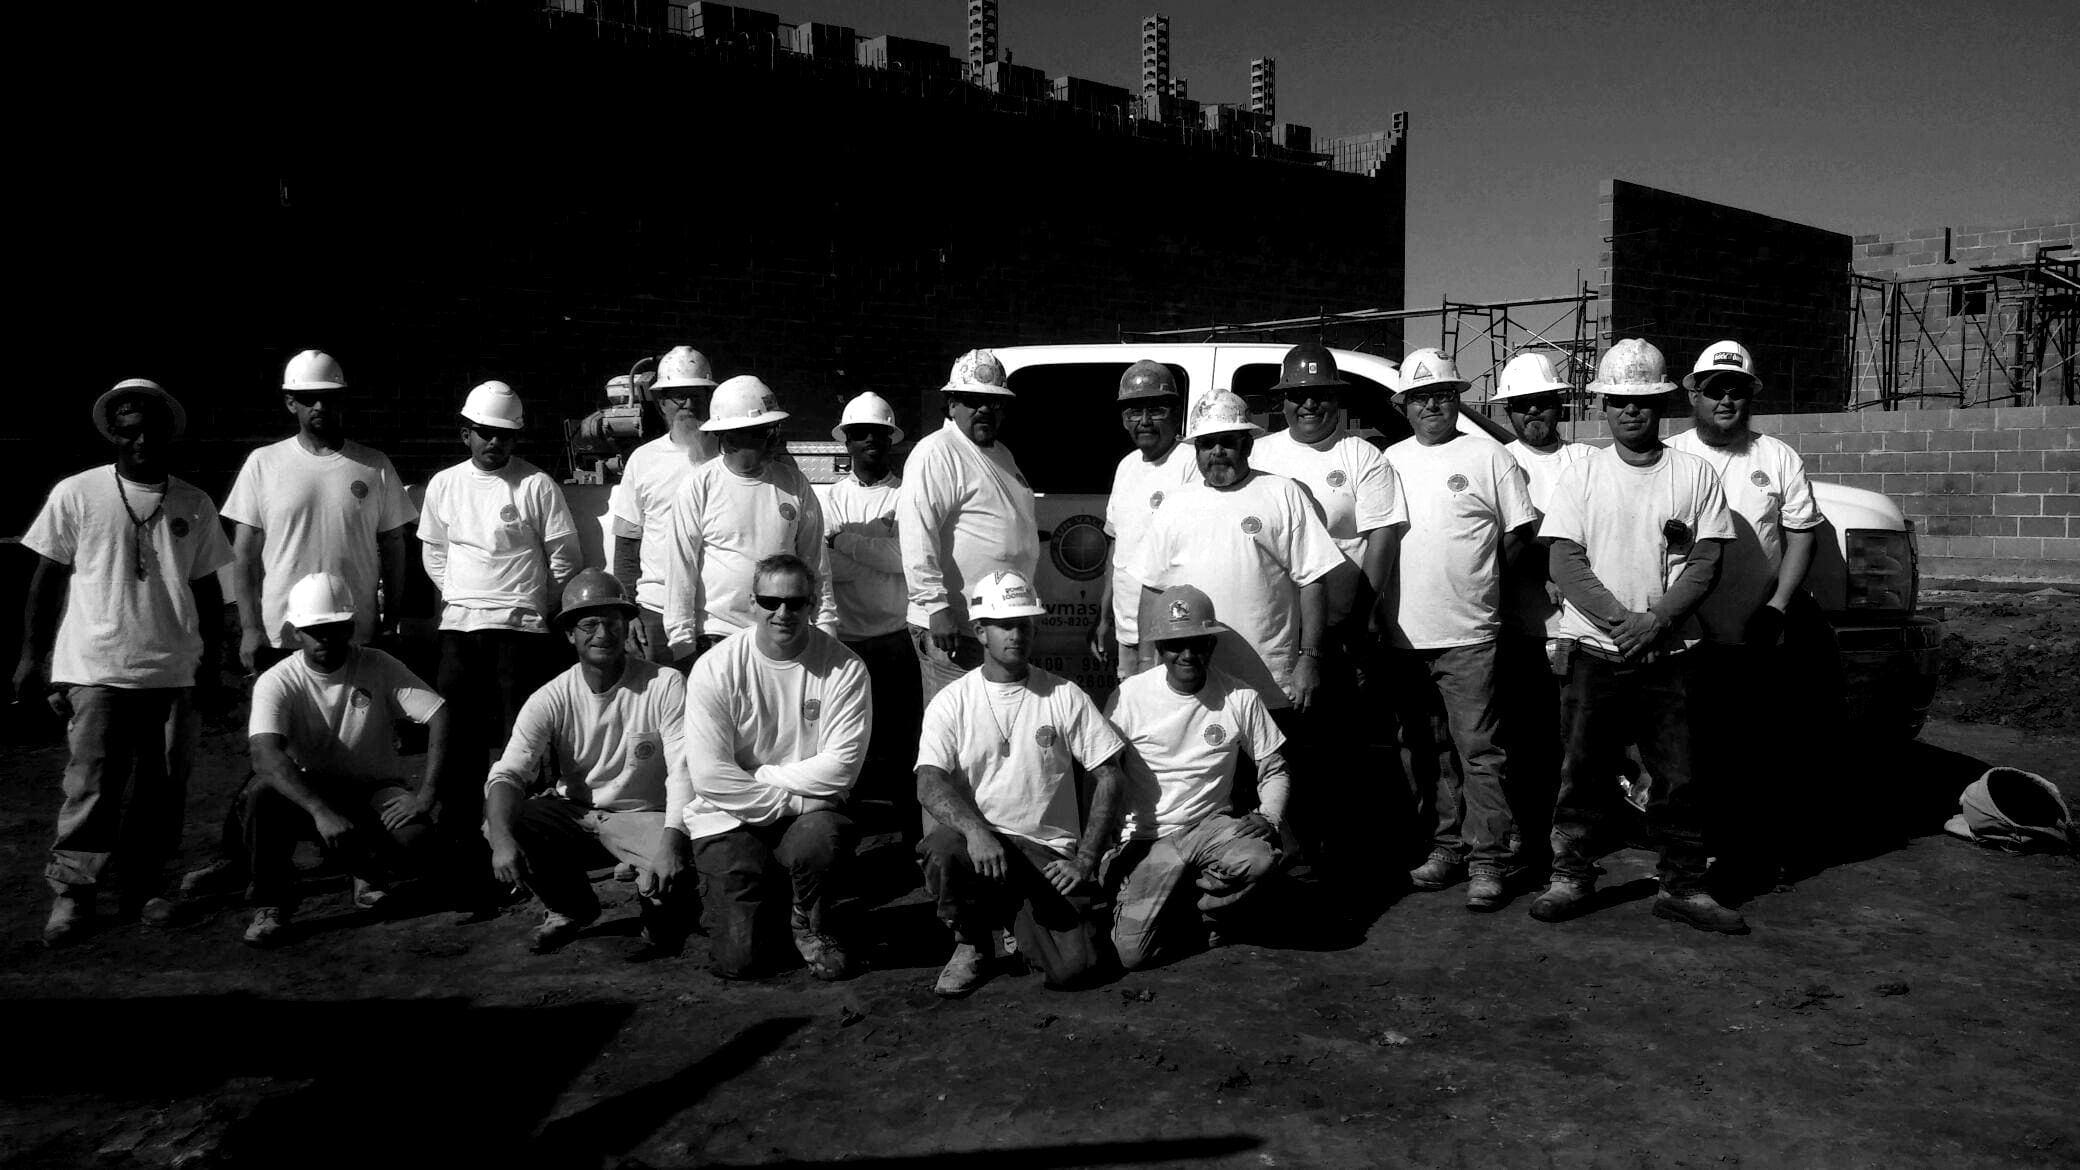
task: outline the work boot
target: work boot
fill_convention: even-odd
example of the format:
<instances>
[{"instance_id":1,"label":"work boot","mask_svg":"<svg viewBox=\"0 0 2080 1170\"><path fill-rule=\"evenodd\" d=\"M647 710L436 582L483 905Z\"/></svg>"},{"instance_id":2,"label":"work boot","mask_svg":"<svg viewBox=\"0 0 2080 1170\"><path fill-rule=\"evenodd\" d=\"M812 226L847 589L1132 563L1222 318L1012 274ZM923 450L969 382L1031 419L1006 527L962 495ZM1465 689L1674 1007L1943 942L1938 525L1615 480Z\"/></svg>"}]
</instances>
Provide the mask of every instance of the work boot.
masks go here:
<instances>
[{"instance_id":1,"label":"work boot","mask_svg":"<svg viewBox=\"0 0 2080 1170\"><path fill-rule=\"evenodd\" d=\"M148 927L162 928L172 925L180 913L179 905L174 901L162 896L155 896L146 899L138 908L138 917L142 924Z\"/></svg>"},{"instance_id":2,"label":"work boot","mask_svg":"<svg viewBox=\"0 0 2080 1170\"><path fill-rule=\"evenodd\" d=\"M85 935L90 927L93 910L92 893L59 895L54 898L51 910L42 933L42 939L45 947L58 948L77 941Z\"/></svg>"},{"instance_id":3,"label":"work boot","mask_svg":"<svg viewBox=\"0 0 2080 1170\"><path fill-rule=\"evenodd\" d=\"M201 897L238 891L246 885L245 867L241 862L227 858L219 858L184 874L179 883L179 891L183 897Z\"/></svg>"},{"instance_id":4,"label":"work boot","mask_svg":"<svg viewBox=\"0 0 2080 1170\"><path fill-rule=\"evenodd\" d=\"M1722 905L1706 892L1696 891L1686 894L1662 893L1656 900L1653 911L1656 916L1686 924L1700 930L1736 935L1749 933L1749 926L1738 912Z\"/></svg>"},{"instance_id":5,"label":"work boot","mask_svg":"<svg viewBox=\"0 0 2080 1170\"><path fill-rule=\"evenodd\" d=\"M1468 910L1478 912L1492 912L1500 909L1506 904L1508 896L1500 874L1494 870L1481 869L1471 872L1467 889L1466 906Z\"/></svg>"},{"instance_id":6,"label":"work boot","mask_svg":"<svg viewBox=\"0 0 2080 1170\"><path fill-rule=\"evenodd\" d=\"M244 943L251 946L263 948L273 945L281 931L288 923L290 916L288 911L280 907L262 906L256 909L250 922L242 937Z\"/></svg>"},{"instance_id":7,"label":"work boot","mask_svg":"<svg viewBox=\"0 0 2080 1170\"><path fill-rule=\"evenodd\" d=\"M807 965L812 976L821 981L834 981L846 978L852 973L850 959L843 947L829 935L813 928L807 915L797 910L791 917L792 936L797 950Z\"/></svg>"},{"instance_id":8,"label":"work boot","mask_svg":"<svg viewBox=\"0 0 2080 1170\"><path fill-rule=\"evenodd\" d=\"M1557 923L1580 915L1589 909L1594 889L1593 882L1556 876L1551 879L1548 888L1534 899L1528 910L1530 916L1542 922Z\"/></svg>"},{"instance_id":9,"label":"work boot","mask_svg":"<svg viewBox=\"0 0 2080 1170\"><path fill-rule=\"evenodd\" d=\"M377 911L389 896L389 889L372 881L356 876L352 880L352 902L358 910L369 912Z\"/></svg>"},{"instance_id":10,"label":"work boot","mask_svg":"<svg viewBox=\"0 0 2080 1170\"><path fill-rule=\"evenodd\" d=\"M1419 867L1409 872L1410 883L1415 889L1423 891L1435 891L1449 888L1467 875L1465 863L1447 851L1433 850L1426 861Z\"/></svg>"},{"instance_id":11,"label":"work boot","mask_svg":"<svg viewBox=\"0 0 2080 1170\"><path fill-rule=\"evenodd\" d=\"M545 910L542 924L533 931L530 938L530 950L536 954L547 954L556 951L574 939L592 919L580 920L552 910Z\"/></svg>"},{"instance_id":12,"label":"work boot","mask_svg":"<svg viewBox=\"0 0 2080 1170\"><path fill-rule=\"evenodd\" d=\"M958 998L969 994L986 979L988 959L978 946L966 942L959 942L938 977L933 988L935 994L945 998Z\"/></svg>"}]
</instances>

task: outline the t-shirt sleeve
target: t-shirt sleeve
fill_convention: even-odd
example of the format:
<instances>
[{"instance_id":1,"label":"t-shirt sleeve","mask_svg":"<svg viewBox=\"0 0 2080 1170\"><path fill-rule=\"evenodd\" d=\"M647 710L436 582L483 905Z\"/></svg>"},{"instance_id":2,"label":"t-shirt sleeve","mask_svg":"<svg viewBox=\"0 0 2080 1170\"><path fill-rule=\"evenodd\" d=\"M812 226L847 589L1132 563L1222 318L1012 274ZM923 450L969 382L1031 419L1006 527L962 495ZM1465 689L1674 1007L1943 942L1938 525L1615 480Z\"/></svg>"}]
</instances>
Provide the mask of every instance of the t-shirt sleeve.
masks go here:
<instances>
[{"instance_id":1,"label":"t-shirt sleeve","mask_svg":"<svg viewBox=\"0 0 2080 1170\"><path fill-rule=\"evenodd\" d=\"M1718 477L1704 461L1693 457L1696 466L1694 479L1697 504L1696 539L1734 540L1737 536L1737 530L1733 522L1723 486Z\"/></svg>"},{"instance_id":2,"label":"t-shirt sleeve","mask_svg":"<svg viewBox=\"0 0 2080 1170\"><path fill-rule=\"evenodd\" d=\"M934 767L951 775L960 775L960 727L961 707L958 684L946 688L933 698L922 719L915 767Z\"/></svg>"},{"instance_id":3,"label":"t-shirt sleeve","mask_svg":"<svg viewBox=\"0 0 2080 1170\"><path fill-rule=\"evenodd\" d=\"M391 709L394 715L422 724L426 723L444 704L443 698L421 680L402 663L387 655L383 655L384 686L389 696ZM379 651L363 650L364 653L379 654Z\"/></svg>"},{"instance_id":4,"label":"t-shirt sleeve","mask_svg":"<svg viewBox=\"0 0 2080 1170\"><path fill-rule=\"evenodd\" d=\"M1231 691L1234 701L1234 718L1243 735L1246 749L1252 760L1262 760L1266 755L1281 751L1286 738L1269 716L1269 711L1256 691L1248 687L1236 686Z\"/></svg>"},{"instance_id":5,"label":"t-shirt sleeve","mask_svg":"<svg viewBox=\"0 0 2080 1170\"><path fill-rule=\"evenodd\" d=\"M448 543L448 533L446 520L448 487L449 479L445 474L436 474L429 482L424 493L424 508L419 518L417 535L423 545L444 545ZM381 529L387 531L389 525L385 524Z\"/></svg>"},{"instance_id":6,"label":"t-shirt sleeve","mask_svg":"<svg viewBox=\"0 0 2080 1170\"><path fill-rule=\"evenodd\" d=\"M1819 526L1824 519L1806 474L1803 459L1786 445L1782 449L1780 478L1783 485L1783 496L1780 514L1780 526L1787 531L1805 531Z\"/></svg>"},{"instance_id":7,"label":"t-shirt sleeve","mask_svg":"<svg viewBox=\"0 0 2080 1170\"><path fill-rule=\"evenodd\" d=\"M608 508L609 516L633 526L640 526L642 519L640 500L636 488L638 478L642 473L642 456L640 450L631 454L624 476L610 491Z\"/></svg>"},{"instance_id":8,"label":"t-shirt sleeve","mask_svg":"<svg viewBox=\"0 0 2080 1170\"><path fill-rule=\"evenodd\" d=\"M1586 534L1583 499L1590 460L1584 458L1563 469L1554 484L1539 532L1540 539L1553 540L1563 539L1585 544Z\"/></svg>"},{"instance_id":9,"label":"t-shirt sleeve","mask_svg":"<svg viewBox=\"0 0 2080 1170\"><path fill-rule=\"evenodd\" d=\"M1061 685L1070 707L1071 723L1069 741L1073 757L1084 769L1091 769L1112 759L1124 749L1125 741L1119 732L1083 690L1075 684L1064 680Z\"/></svg>"},{"instance_id":10,"label":"t-shirt sleeve","mask_svg":"<svg viewBox=\"0 0 2080 1170\"><path fill-rule=\"evenodd\" d=\"M377 522L377 532L388 532L418 519L418 511L411 502L401 478L387 456L378 454L377 458L382 486L382 509Z\"/></svg>"},{"instance_id":11,"label":"t-shirt sleeve","mask_svg":"<svg viewBox=\"0 0 2080 1170\"><path fill-rule=\"evenodd\" d=\"M1497 448L1491 455L1492 472L1496 484L1497 508L1501 528L1505 533L1538 521L1538 513L1531 501L1528 475L1514 457L1505 450Z\"/></svg>"},{"instance_id":12,"label":"t-shirt sleeve","mask_svg":"<svg viewBox=\"0 0 2080 1170\"><path fill-rule=\"evenodd\" d=\"M512 733L486 780L486 792L492 784L506 783L526 792L534 791L541 776L544 757L549 753L558 730L554 687L542 687L527 698L515 720Z\"/></svg>"},{"instance_id":13,"label":"t-shirt sleeve","mask_svg":"<svg viewBox=\"0 0 2080 1170\"><path fill-rule=\"evenodd\" d=\"M1356 496L1357 502L1356 529L1361 533L1408 522L1408 513L1395 472L1386 458L1369 444L1364 444L1365 451L1358 470Z\"/></svg>"},{"instance_id":14,"label":"t-shirt sleeve","mask_svg":"<svg viewBox=\"0 0 2080 1170\"><path fill-rule=\"evenodd\" d=\"M78 516L73 504L72 481L67 480L55 486L22 539L23 545L39 555L59 564L71 565L77 552L78 532Z\"/></svg>"},{"instance_id":15,"label":"t-shirt sleeve","mask_svg":"<svg viewBox=\"0 0 2080 1170\"><path fill-rule=\"evenodd\" d=\"M1335 544L1304 490L1291 480L1282 480L1289 532L1287 570L1296 585L1303 586L1313 583L1347 562Z\"/></svg>"},{"instance_id":16,"label":"t-shirt sleeve","mask_svg":"<svg viewBox=\"0 0 2080 1170\"><path fill-rule=\"evenodd\" d=\"M251 453L242 465L221 510L223 517L233 522L264 530L263 516L264 512L263 501L268 489L265 479L264 450Z\"/></svg>"},{"instance_id":17,"label":"t-shirt sleeve","mask_svg":"<svg viewBox=\"0 0 2080 1170\"><path fill-rule=\"evenodd\" d=\"M256 682L250 703L248 732L249 738L267 734L281 735L286 738L292 734L290 711L293 699L285 672L270 667Z\"/></svg>"},{"instance_id":18,"label":"t-shirt sleeve","mask_svg":"<svg viewBox=\"0 0 2080 1170\"><path fill-rule=\"evenodd\" d=\"M687 690L685 680L675 669L666 668L659 671L652 685L659 688L659 728L667 765L666 790L666 826L683 829L684 808L694 798L686 744L686 720Z\"/></svg>"},{"instance_id":19,"label":"t-shirt sleeve","mask_svg":"<svg viewBox=\"0 0 2080 1170\"><path fill-rule=\"evenodd\" d=\"M1111 490L1107 497L1103 520L1103 530L1108 537L1116 538L1118 534L1117 522L1119 517L1122 481L1122 472L1116 468Z\"/></svg>"},{"instance_id":20,"label":"t-shirt sleeve","mask_svg":"<svg viewBox=\"0 0 2080 1170\"><path fill-rule=\"evenodd\" d=\"M196 580L214 573L233 560L231 545L225 536L218 512L206 495L198 491L198 503L196 511L196 528L201 544L194 561L190 579Z\"/></svg>"},{"instance_id":21,"label":"t-shirt sleeve","mask_svg":"<svg viewBox=\"0 0 2080 1170\"><path fill-rule=\"evenodd\" d=\"M530 479L532 489L536 495L538 512L542 519L544 542L553 541L576 534L578 530L574 516L563 494L546 472L537 471Z\"/></svg>"}]
</instances>

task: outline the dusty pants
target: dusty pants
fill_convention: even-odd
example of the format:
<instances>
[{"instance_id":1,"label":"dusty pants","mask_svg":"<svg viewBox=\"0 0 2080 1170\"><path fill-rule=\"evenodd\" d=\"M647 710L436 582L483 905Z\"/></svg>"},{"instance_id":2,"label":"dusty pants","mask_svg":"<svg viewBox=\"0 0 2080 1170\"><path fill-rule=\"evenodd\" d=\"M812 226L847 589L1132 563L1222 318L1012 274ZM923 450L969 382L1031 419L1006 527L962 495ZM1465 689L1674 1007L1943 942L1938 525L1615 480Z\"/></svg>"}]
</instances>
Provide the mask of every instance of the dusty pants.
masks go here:
<instances>
[{"instance_id":1,"label":"dusty pants","mask_svg":"<svg viewBox=\"0 0 2080 1170\"><path fill-rule=\"evenodd\" d=\"M589 870L620 862L630 863L647 877L664 835L664 812L643 810L617 811L586 808L557 796L530 797L518 808L511 831L527 868L527 885L548 910L584 923L599 913L599 902L588 877ZM694 875L686 874L679 880L683 890L667 900L674 910L693 905ZM674 933L683 933L683 923Z\"/></svg>"},{"instance_id":2,"label":"dusty pants","mask_svg":"<svg viewBox=\"0 0 2080 1170\"><path fill-rule=\"evenodd\" d=\"M1706 866L1704 793L1694 779L1690 707L1692 654L1684 653L1642 663L1620 663L1578 649L1573 653L1562 708L1567 737L1551 836L1553 875L1585 882L1594 880L1596 858L1613 845L1621 795L1618 779L1625 746L1634 744L1652 777L1647 812L1649 832L1660 855L1659 874L1665 891L1682 896L1703 890Z\"/></svg>"},{"instance_id":3,"label":"dusty pants","mask_svg":"<svg viewBox=\"0 0 2080 1170\"><path fill-rule=\"evenodd\" d=\"M1049 987L1072 988L1090 981L1106 964L1104 945L1106 932L1095 901L1087 891L1064 895L1046 878L1043 868L1048 862L1069 859L1034 842L1002 833L994 835L1005 851L1007 873L1003 880L986 879L976 872L964 834L943 825L928 831L922 843L926 889L936 900L938 917L963 941L987 947L990 931L1009 926L1022 954L1041 968Z\"/></svg>"},{"instance_id":4,"label":"dusty pants","mask_svg":"<svg viewBox=\"0 0 2080 1170\"><path fill-rule=\"evenodd\" d=\"M431 824L421 815L392 830L383 825L382 809L392 798L407 794L407 789L392 783L369 785L321 782L305 773L305 780L336 813L352 822L353 828L344 847L326 852L355 877L382 885L422 872L432 841ZM255 905L292 910L298 903L294 854L298 842L319 839L311 814L256 776L248 780L240 798L242 807L239 823L250 879L249 900Z\"/></svg>"},{"instance_id":5,"label":"dusty pants","mask_svg":"<svg viewBox=\"0 0 2080 1170\"><path fill-rule=\"evenodd\" d=\"M790 900L777 897L775 888L783 873L789 886L793 916L804 919L810 930L823 931L829 900L829 878L849 853L852 823L844 813L822 809L758 826L745 825L693 842L694 862L700 877L714 972L725 978L747 978L773 968L771 958L792 940L788 929Z\"/></svg>"},{"instance_id":6,"label":"dusty pants","mask_svg":"<svg viewBox=\"0 0 2080 1170\"><path fill-rule=\"evenodd\" d=\"M119 857L123 902L132 906L160 893L164 869L179 847L187 784L200 726L187 688L132 689L73 684L65 692L73 712L67 726L69 757L62 779L63 798L45 875L54 894L93 893L112 857Z\"/></svg>"},{"instance_id":7,"label":"dusty pants","mask_svg":"<svg viewBox=\"0 0 2080 1170\"><path fill-rule=\"evenodd\" d=\"M1399 697L1404 761L1416 790L1419 812L1432 829L1432 850L1467 862L1472 869L1498 872L1515 864L1510 847L1515 830L1508 793L1509 765L1503 707L1497 693L1499 643L1493 640L1469 646L1395 651L1394 686ZM1443 760L1443 744L1435 742L1436 713L1439 709L1461 766L1456 771Z\"/></svg>"},{"instance_id":8,"label":"dusty pants","mask_svg":"<svg viewBox=\"0 0 2080 1170\"><path fill-rule=\"evenodd\" d=\"M1123 871L1116 896L1111 937L1123 967L1133 970L1165 957L1179 948L1178 929L1164 919L1177 894L1188 887L1197 890L1196 912L1208 927L1216 926L1224 914L1256 890L1257 884L1274 870L1280 857L1279 843L1239 834L1240 819L1216 812L1188 828L1165 837L1128 842L1114 863L1115 872Z\"/></svg>"}]
</instances>

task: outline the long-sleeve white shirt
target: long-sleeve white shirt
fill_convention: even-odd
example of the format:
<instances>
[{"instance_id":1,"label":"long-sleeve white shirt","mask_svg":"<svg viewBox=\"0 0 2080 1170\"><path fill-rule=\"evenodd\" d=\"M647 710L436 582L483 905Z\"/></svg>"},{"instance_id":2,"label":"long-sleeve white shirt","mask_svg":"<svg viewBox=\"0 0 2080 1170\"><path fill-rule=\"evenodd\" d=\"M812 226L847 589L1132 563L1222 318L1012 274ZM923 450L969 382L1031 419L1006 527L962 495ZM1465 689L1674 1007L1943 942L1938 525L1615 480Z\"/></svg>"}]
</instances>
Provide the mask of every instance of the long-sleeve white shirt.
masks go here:
<instances>
[{"instance_id":1,"label":"long-sleeve white shirt","mask_svg":"<svg viewBox=\"0 0 2080 1170\"><path fill-rule=\"evenodd\" d=\"M820 630L811 630L807 647L793 660L772 659L759 648L756 632L748 630L719 642L695 664L688 678L685 744L693 797L683 814L688 835L697 841L745 825L761 825L846 797L857 778L872 731L872 707L866 667L847 647Z\"/></svg>"},{"instance_id":2,"label":"long-sleeve white shirt","mask_svg":"<svg viewBox=\"0 0 2080 1170\"><path fill-rule=\"evenodd\" d=\"M694 430L683 447L670 433L645 443L629 453L621 481L610 496L610 513L616 521L640 530L639 575L635 599L640 606L661 614L664 607L664 579L670 544L669 520L672 502L694 470L714 458L718 447L713 434Z\"/></svg>"},{"instance_id":3,"label":"long-sleeve white shirt","mask_svg":"<svg viewBox=\"0 0 2080 1170\"><path fill-rule=\"evenodd\" d=\"M838 628L831 592L821 503L808 480L793 464L774 460L753 478L736 474L719 457L698 467L672 502L665 570L665 626L674 658L693 653L699 634L725 635L756 625L753 570L760 559L779 553L792 553L814 568L819 582L815 624L828 633Z\"/></svg>"},{"instance_id":4,"label":"long-sleeve white shirt","mask_svg":"<svg viewBox=\"0 0 2080 1170\"><path fill-rule=\"evenodd\" d=\"M443 598L441 628L457 630L506 628L543 632L555 607L553 593L582 567L582 546L571 511L553 479L530 463L515 457L497 471L486 473L469 460L437 472L427 485L418 531L424 568Z\"/></svg>"},{"instance_id":5,"label":"long-sleeve white shirt","mask_svg":"<svg viewBox=\"0 0 2080 1170\"><path fill-rule=\"evenodd\" d=\"M899 495L898 530L909 600L907 623L924 629L937 611L951 608L959 628L968 631L967 589L993 571L1008 570L1033 580L1040 548L1034 497L1010 450L1000 442L987 449L976 446L950 419L940 430L919 441L905 465L906 477Z\"/></svg>"},{"instance_id":6,"label":"long-sleeve white shirt","mask_svg":"<svg viewBox=\"0 0 2080 1170\"><path fill-rule=\"evenodd\" d=\"M686 685L677 672L633 656L627 660L621 678L603 693L593 693L580 666L572 666L530 695L516 718L513 733L485 786L506 783L530 793L544 788L543 764L553 762L555 794L580 806L610 811L666 811L668 824L676 824L691 796L684 745Z\"/></svg>"},{"instance_id":7,"label":"long-sleeve white shirt","mask_svg":"<svg viewBox=\"0 0 2080 1170\"><path fill-rule=\"evenodd\" d=\"M872 484L864 484L853 474L827 486L826 490L830 574L841 639L853 640L899 632L905 627L907 599L896 512L902 479L891 473Z\"/></svg>"}]
</instances>

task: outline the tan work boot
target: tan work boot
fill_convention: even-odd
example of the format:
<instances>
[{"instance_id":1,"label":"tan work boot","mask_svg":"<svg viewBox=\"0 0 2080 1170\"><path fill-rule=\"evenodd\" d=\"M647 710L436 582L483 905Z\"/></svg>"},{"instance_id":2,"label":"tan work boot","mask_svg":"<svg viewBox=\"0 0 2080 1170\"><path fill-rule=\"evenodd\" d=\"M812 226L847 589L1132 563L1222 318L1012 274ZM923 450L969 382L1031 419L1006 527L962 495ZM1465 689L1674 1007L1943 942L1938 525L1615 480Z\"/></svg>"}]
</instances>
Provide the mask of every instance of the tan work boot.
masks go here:
<instances>
[{"instance_id":1,"label":"tan work boot","mask_svg":"<svg viewBox=\"0 0 2080 1170\"><path fill-rule=\"evenodd\" d=\"M78 941L89 929L92 917L92 894L78 895L66 894L56 896L42 933L42 939L45 947L56 948Z\"/></svg>"},{"instance_id":2,"label":"tan work boot","mask_svg":"<svg viewBox=\"0 0 2080 1170\"><path fill-rule=\"evenodd\" d=\"M1501 909L1506 903L1508 897L1501 875L1495 871L1482 869L1471 872L1467 888L1466 909L1477 912L1490 912Z\"/></svg>"},{"instance_id":3,"label":"tan work boot","mask_svg":"<svg viewBox=\"0 0 2080 1170\"><path fill-rule=\"evenodd\" d=\"M258 906L242 938L243 943L254 947L263 948L273 945L290 918L288 911L278 907Z\"/></svg>"},{"instance_id":4,"label":"tan work boot","mask_svg":"<svg viewBox=\"0 0 2080 1170\"><path fill-rule=\"evenodd\" d=\"M1686 924L1700 930L1737 935L1749 933L1749 926L1738 912L1720 904L1709 893L1698 891L1681 895L1663 892L1656 900L1653 911L1656 916Z\"/></svg>"},{"instance_id":5,"label":"tan work boot","mask_svg":"<svg viewBox=\"0 0 2080 1170\"><path fill-rule=\"evenodd\" d=\"M1409 881L1415 889L1423 891L1434 891L1446 889L1466 876L1466 864L1445 850L1434 850L1424 864L1409 872Z\"/></svg>"},{"instance_id":6,"label":"tan work boot","mask_svg":"<svg viewBox=\"0 0 2080 1170\"><path fill-rule=\"evenodd\" d=\"M940 997L955 998L967 995L984 981L987 973L988 958L977 945L959 941L936 981L933 990Z\"/></svg>"},{"instance_id":7,"label":"tan work boot","mask_svg":"<svg viewBox=\"0 0 2080 1170\"><path fill-rule=\"evenodd\" d=\"M1589 910L1595 883L1555 875L1546 890L1533 900L1528 910L1529 915L1539 921L1551 923L1566 921Z\"/></svg>"}]
</instances>

